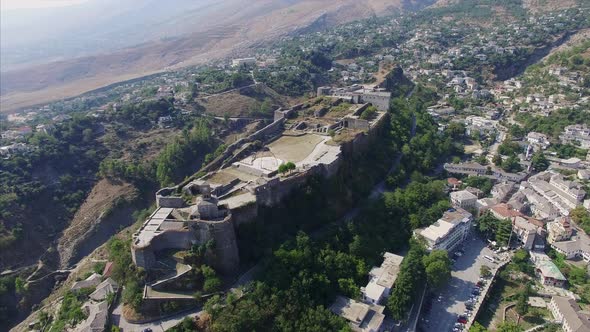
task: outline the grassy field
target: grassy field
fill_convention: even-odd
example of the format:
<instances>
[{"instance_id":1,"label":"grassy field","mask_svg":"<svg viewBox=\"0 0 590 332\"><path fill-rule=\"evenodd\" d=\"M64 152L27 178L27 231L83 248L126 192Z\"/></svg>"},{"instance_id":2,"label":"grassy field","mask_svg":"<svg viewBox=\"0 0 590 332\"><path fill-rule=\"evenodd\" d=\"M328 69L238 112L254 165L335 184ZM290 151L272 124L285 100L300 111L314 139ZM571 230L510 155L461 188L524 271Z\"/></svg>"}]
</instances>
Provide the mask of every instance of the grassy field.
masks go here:
<instances>
[{"instance_id":1,"label":"grassy field","mask_svg":"<svg viewBox=\"0 0 590 332\"><path fill-rule=\"evenodd\" d=\"M307 134L302 136L284 136L268 145L270 149L275 156L277 158L285 161L298 162L306 158L323 139L320 135Z\"/></svg>"}]
</instances>

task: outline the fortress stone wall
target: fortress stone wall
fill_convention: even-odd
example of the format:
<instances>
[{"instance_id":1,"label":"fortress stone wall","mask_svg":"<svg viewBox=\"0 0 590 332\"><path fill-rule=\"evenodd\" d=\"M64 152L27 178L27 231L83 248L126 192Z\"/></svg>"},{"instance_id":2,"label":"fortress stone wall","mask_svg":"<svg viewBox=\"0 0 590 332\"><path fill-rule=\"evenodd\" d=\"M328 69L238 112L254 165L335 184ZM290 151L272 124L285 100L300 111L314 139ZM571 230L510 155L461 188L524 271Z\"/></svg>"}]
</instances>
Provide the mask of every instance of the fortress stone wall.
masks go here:
<instances>
[{"instance_id":1,"label":"fortress stone wall","mask_svg":"<svg viewBox=\"0 0 590 332\"><path fill-rule=\"evenodd\" d=\"M370 121L357 118L369 105L363 105L352 114L327 127L337 130L349 129L357 132L351 140L340 145L328 145L319 150L315 146L305 162L299 163L296 170L280 176L275 172L260 172L253 163L250 167L244 162L232 165L233 161L243 158L260 148L256 141L269 142L282 134L286 121L294 116L297 111L306 107L302 104L287 110L275 110L275 121L249 136L231 145L224 153L204 169L211 171L205 177L174 187L161 189L156 195L158 209L133 236L132 255L134 263L149 270L156 265L156 252L166 249L188 250L194 245L204 244L213 239L215 245L207 257L209 265L224 273L231 274L239 268L239 249L237 245L236 232L238 226L253 221L257 216L259 206L274 206L286 199L295 188L305 185L310 176L316 175L329 178L335 175L347 160L357 153L369 148L371 140L382 130L388 118L387 113L380 112L376 118ZM193 197L193 203L186 203L180 192ZM325 140L330 138L324 135L319 144L325 144ZM295 133L291 137L303 136ZM252 168L243 172L246 167ZM346 127L344 121L348 121Z\"/></svg>"}]
</instances>

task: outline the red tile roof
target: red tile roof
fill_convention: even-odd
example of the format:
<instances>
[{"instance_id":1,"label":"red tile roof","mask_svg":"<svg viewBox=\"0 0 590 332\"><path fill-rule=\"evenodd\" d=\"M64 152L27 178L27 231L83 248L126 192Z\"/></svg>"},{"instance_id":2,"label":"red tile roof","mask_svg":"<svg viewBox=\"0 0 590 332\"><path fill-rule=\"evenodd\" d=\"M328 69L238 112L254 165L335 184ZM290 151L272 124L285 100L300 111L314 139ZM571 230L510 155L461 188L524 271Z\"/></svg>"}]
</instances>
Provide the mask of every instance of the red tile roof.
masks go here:
<instances>
[{"instance_id":1,"label":"red tile roof","mask_svg":"<svg viewBox=\"0 0 590 332\"><path fill-rule=\"evenodd\" d=\"M113 268L114 267L113 262L107 262L104 269L102 274L103 278L107 278L111 276Z\"/></svg>"},{"instance_id":2,"label":"red tile roof","mask_svg":"<svg viewBox=\"0 0 590 332\"><path fill-rule=\"evenodd\" d=\"M501 203L491 207L491 209L494 213L496 215L501 218L505 218L506 219L516 217L518 216L523 217L524 215L520 212L516 210L513 210L511 206L505 203Z\"/></svg>"}]
</instances>

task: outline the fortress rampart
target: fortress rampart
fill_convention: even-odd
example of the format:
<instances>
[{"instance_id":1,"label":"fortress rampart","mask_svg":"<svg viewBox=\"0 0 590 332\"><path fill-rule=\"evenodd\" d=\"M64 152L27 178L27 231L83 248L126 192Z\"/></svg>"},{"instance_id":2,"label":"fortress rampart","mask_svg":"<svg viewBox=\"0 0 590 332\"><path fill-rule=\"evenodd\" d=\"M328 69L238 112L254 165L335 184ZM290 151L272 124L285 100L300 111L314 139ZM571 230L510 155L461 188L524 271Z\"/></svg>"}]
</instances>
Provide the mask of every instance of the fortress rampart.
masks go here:
<instances>
[{"instance_id":1,"label":"fortress rampart","mask_svg":"<svg viewBox=\"0 0 590 332\"><path fill-rule=\"evenodd\" d=\"M373 120L360 119L360 115L370 104L361 105L348 115L336 120L317 118L319 122L308 129L304 126L297 126L298 123L315 121L308 118L300 122L297 113L316 114L307 110L308 104L301 104L286 110L279 109L275 111L274 121L251 135L229 146L227 150L204 169L210 172L206 175L179 186L164 188L156 193L157 209L133 236L132 255L135 264L149 270L157 265L157 252L167 249L187 250L196 245L201 245L213 240L214 245L207 255L210 260L209 264L221 272L231 274L239 268L239 253L236 237L236 230L239 225L253 221L257 216L259 206L273 206L279 204L296 188L304 185L311 176L333 177L351 155L369 148L371 139L381 131L388 117L386 112L379 112ZM328 128L337 133L346 131L347 141L335 144L327 133ZM296 167L281 175L278 171L278 166L290 160ZM285 134L285 127L294 128Z\"/></svg>"}]
</instances>

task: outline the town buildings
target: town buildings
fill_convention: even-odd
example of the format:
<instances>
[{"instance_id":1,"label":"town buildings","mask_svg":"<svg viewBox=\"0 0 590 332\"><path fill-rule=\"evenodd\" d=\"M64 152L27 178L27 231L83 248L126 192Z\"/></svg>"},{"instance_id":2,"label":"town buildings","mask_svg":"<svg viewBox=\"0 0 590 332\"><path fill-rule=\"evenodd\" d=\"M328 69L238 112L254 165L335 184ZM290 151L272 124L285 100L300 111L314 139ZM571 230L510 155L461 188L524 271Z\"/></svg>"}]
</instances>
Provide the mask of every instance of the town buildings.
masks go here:
<instances>
[{"instance_id":1,"label":"town buildings","mask_svg":"<svg viewBox=\"0 0 590 332\"><path fill-rule=\"evenodd\" d=\"M547 223L547 227L548 233L547 239L550 244L561 241L566 241L570 239L573 233L573 229L571 225L569 217L561 217L552 222Z\"/></svg>"},{"instance_id":2,"label":"town buildings","mask_svg":"<svg viewBox=\"0 0 590 332\"><path fill-rule=\"evenodd\" d=\"M561 142L565 144L575 144L575 145L579 144L581 148L588 149L590 148L590 128L585 125L575 124L577 125L572 125L565 127L563 134L560 137Z\"/></svg>"},{"instance_id":3,"label":"town buildings","mask_svg":"<svg viewBox=\"0 0 590 332\"><path fill-rule=\"evenodd\" d=\"M545 239L546 233L544 229L544 223L534 219L517 216L513 218L513 231L516 235L518 240L523 246L523 248L529 251L533 250L536 251L543 251L545 248Z\"/></svg>"},{"instance_id":4,"label":"town buildings","mask_svg":"<svg viewBox=\"0 0 590 332\"><path fill-rule=\"evenodd\" d=\"M327 96L333 98L337 98L353 104L371 103L374 106L381 111L388 111L391 98L391 93L377 87L370 88L355 84L351 86L343 88L336 88L324 86L317 89L317 96Z\"/></svg>"},{"instance_id":5,"label":"town buildings","mask_svg":"<svg viewBox=\"0 0 590 332\"><path fill-rule=\"evenodd\" d=\"M545 253L539 253L531 252L531 261L534 263L536 275L539 277L542 284L547 286L560 287L560 288L564 287L567 281L565 277L560 271L559 269Z\"/></svg>"},{"instance_id":6,"label":"town buildings","mask_svg":"<svg viewBox=\"0 0 590 332\"><path fill-rule=\"evenodd\" d=\"M347 320L349 323L353 331L358 332L381 332L384 321L385 317L383 313L385 308L384 306L376 305L371 305L340 296L338 296L335 301L330 307L329 310L335 314Z\"/></svg>"},{"instance_id":7,"label":"town buildings","mask_svg":"<svg viewBox=\"0 0 590 332\"><path fill-rule=\"evenodd\" d=\"M553 296L550 303L548 304L548 308L552 313L555 319L562 324L562 329L566 332L590 332L590 313L586 311L582 311L580 307L574 299L560 296Z\"/></svg>"},{"instance_id":8,"label":"town buildings","mask_svg":"<svg viewBox=\"0 0 590 332\"><path fill-rule=\"evenodd\" d=\"M566 259L582 258L585 262L590 262L590 239L587 235L580 231L575 234L570 240L562 241L556 241L551 243L551 247L558 252L566 256Z\"/></svg>"},{"instance_id":9,"label":"town buildings","mask_svg":"<svg viewBox=\"0 0 590 332\"><path fill-rule=\"evenodd\" d=\"M469 191L467 190L461 190L463 191L458 191L450 193L450 197L451 203L453 207L468 210L473 210L476 208L476 204L478 197Z\"/></svg>"},{"instance_id":10,"label":"town buildings","mask_svg":"<svg viewBox=\"0 0 590 332\"><path fill-rule=\"evenodd\" d=\"M529 132L526 137L528 142L532 145L540 147L540 149L546 149L550 146L550 142L548 137L544 134L536 132Z\"/></svg>"},{"instance_id":11,"label":"town buildings","mask_svg":"<svg viewBox=\"0 0 590 332\"><path fill-rule=\"evenodd\" d=\"M470 230L473 218L472 214L461 208L447 210L438 221L431 225L425 228L417 229L414 232L414 236L424 240L429 251L436 250L444 250L451 252L459 246L467 237L470 233Z\"/></svg>"},{"instance_id":12,"label":"town buildings","mask_svg":"<svg viewBox=\"0 0 590 332\"><path fill-rule=\"evenodd\" d=\"M518 173L510 173L506 172L501 169L488 166L484 166L478 163L474 162L468 162L464 163L460 163L456 164L452 163L445 163L443 168L450 173L470 175L479 176L483 176L500 181L505 181L520 182L526 178L527 174L522 172Z\"/></svg>"},{"instance_id":13,"label":"town buildings","mask_svg":"<svg viewBox=\"0 0 590 332\"><path fill-rule=\"evenodd\" d=\"M233 59L232 62L231 66L235 68L238 67L242 67L251 66L256 64L256 58L252 57L248 57L250 58L241 58Z\"/></svg>"},{"instance_id":14,"label":"town buildings","mask_svg":"<svg viewBox=\"0 0 590 332\"><path fill-rule=\"evenodd\" d=\"M403 260L403 256L401 256L386 252L383 256L384 260L381 266L372 268L369 274L370 280L366 287L361 287L362 298L364 302L372 304L382 304L382 302L388 298L395 282L400 269L400 266Z\"/></svg>"},{"instance_id":15,"label":"town buildings","mask_svg":"<svg viewBox=\"0 0 590 332\"><path fill-rule=\"evenodd\" d=\"M544 198L562 214L565 216L569 215L569 212L577 206L582 204L586 193L582 188L580 184L572 181L566 180L563 175L549 172L543 172L531 177L528 182L533 190L538 194Z\"/></svg>"},{"instance_id":16,"label":"town buildings","mask_svg":"<svg viewBox=\"0 0 590 332\"><path fill-rule=\"evenodd\" d=\"M505 181L507 182L502 182L497 184L493 186L490 193L491 193L492 197L496 199L500 202L506 202L512 192L514 191L515 187L515 183L510 181Z\"/></svg>"}]
</instances>

